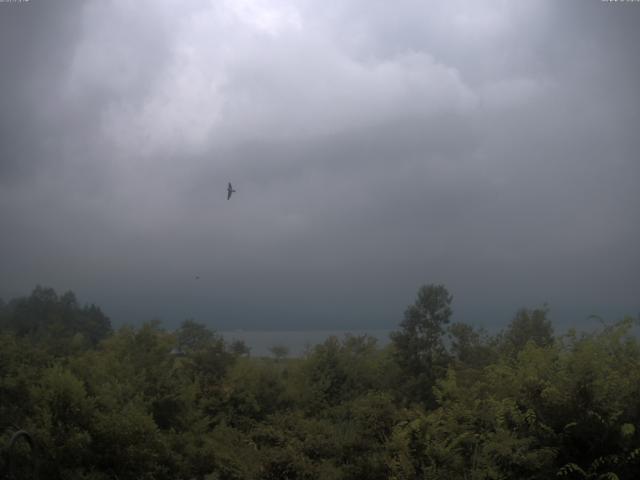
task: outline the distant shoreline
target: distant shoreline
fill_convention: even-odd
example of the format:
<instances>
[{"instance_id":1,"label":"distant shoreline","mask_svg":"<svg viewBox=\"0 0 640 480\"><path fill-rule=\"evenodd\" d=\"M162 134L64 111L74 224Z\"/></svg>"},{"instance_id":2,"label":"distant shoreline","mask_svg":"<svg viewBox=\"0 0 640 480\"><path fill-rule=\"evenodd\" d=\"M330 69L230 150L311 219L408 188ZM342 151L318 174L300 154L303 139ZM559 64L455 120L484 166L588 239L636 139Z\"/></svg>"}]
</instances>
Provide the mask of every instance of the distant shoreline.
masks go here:
<instances>
[{"instance_id":1,"label":"distant shoreline","mask_svg":"<svg viewBox=\"0 0 640 480\"><path fill-rule=\"evenodd\" d=\"M310 330L306 331L298 330L272 331L248 330L217 331L226 341L241 340L245 342L250 349L252 356L271 356L270 348L274 346L283 346L289 349L289 356L300 356L304 354L305 350L323 342L332 335L342 339L346 334L355 336L368 335L376 339L380 347L389 343L389 334L394 330L390 329L348 329L346 330Z\"/></svg>"}]
</instances>

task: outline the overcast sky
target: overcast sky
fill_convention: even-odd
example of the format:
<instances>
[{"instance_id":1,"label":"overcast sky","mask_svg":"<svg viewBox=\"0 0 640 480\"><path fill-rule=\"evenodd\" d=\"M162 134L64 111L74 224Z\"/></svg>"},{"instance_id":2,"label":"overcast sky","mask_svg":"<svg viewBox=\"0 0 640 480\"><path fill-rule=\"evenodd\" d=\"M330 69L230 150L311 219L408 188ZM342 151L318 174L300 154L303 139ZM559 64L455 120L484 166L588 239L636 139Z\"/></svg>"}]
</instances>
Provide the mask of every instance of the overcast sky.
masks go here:
<instances>
[{"instance_id":1,"label":"overcast sky","mask_svg":"<svg viewBox=\"0 0 640 480\"><path fill-rule=\"evenodd\" d=\"M74 291L82 302L97 303L116 324L161 318L169 325L191 317L220 329L395 328L421 284L444 283L454 296L455 319L490 328L503 326L518 308L550 303L552 319L560 324L577 323L593 312L613 320L640 310L640 2L565 1L387 1L235 0L39 1L0 4L0 298L29 294L36 284ZM227 202L226 187L230 180L238 192Z\"/></svg>"}]
</instances>

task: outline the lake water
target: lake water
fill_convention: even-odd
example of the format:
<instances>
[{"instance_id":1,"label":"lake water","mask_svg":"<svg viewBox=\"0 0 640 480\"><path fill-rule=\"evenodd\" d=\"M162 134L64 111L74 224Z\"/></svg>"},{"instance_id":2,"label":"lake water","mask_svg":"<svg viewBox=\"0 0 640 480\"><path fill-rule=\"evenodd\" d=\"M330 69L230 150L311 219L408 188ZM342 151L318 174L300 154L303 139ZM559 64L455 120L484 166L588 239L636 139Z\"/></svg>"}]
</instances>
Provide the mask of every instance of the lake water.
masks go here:
<instances>
[{"instance_id":1,"label":"lake water","mask_svg":"<svg viewBox=\"0 0 640 480\"><path fill-rule=\"evenodd\" d=\"M274 346L283 346L289 348L289 356L299 356L303 354L306 349L323 342L331 336L336 336L341 339L348 334L355 336L368 335L377 339L379 347L389 344L389 335L392 330L327 330L305 331L250 331L237 330L233 331L223 331L219 332L228 343L234 340L243 340L251 350L251 356L271 356L270 348Z\"/></svg>"}]
</instances>

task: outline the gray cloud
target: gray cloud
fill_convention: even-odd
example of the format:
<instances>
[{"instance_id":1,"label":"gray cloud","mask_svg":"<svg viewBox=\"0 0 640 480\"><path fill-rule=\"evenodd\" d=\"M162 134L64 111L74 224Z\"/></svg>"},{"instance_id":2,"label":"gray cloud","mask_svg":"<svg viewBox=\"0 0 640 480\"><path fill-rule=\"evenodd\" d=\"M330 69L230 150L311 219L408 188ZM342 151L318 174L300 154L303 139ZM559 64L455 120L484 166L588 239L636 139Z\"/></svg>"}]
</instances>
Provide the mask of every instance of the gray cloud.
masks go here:
<instances>
[{"instance_id":1,"label":"gray cloud","mask_svg":"<svg viewBox=\"0 0 640 480\"><path fill-rule=\"evenodd\" d=\"M135 321L160 316L171 323L192 315L219 328L394 327L420 283L443 282L454 292L459 318L489 326L502 322L516 307L549 301L560 322L574 322L593 311L611 315L638 311L638 178L639 62L635 49L640 11L634 4L594 2L400 2L389 8L387 2L353 1L330 5L272 0L177 3L137 1L1 4L3 77L1 86L0 209L5 233L0 240L5 275L0 279L0 297L24 293L38 283L76 291L82 298L99 303L118 321ZM239 193L226 202L226 181L233 181Z\"/></svg>"},{"instance_id":2,"label":"gray cloud","mask_svg":"<svg viewBox=\"0 0 640 480\"><path fill-rule=\"evenodd\" d=\"M0 12L0 57L2 61L2 74L0 80L0 181L4 185L19 179L33 171L36 165L43 165L41 159L45 157L57 159L56 151L48 148L62 132L57 123L57 114L55 106L55 93L59 88L59 83L68 65L68 56L79 36L78 20L81 13L80 2L68 1L64 7L47 3L27 5L2 5Z\"/></svg>"}]
</instances>

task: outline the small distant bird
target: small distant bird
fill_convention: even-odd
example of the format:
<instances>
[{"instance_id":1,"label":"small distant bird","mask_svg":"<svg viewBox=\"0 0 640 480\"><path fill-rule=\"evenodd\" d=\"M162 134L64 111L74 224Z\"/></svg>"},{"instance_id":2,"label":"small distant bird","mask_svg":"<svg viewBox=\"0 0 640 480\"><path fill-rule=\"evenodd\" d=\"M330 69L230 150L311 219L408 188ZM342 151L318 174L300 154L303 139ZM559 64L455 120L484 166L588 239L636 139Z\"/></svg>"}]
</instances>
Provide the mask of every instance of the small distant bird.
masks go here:
<instances>
[{"instance_id":1,"label":"small distant bird","mask_svg":"<svg viewBox=\"0 0 640 480\"><path fill-rule=\"evenodd\" d=\"M231 196L237 190L234 190L231 183L229 181L227 191L227 200L229 200Z\"/></svg>"},{"instance_id":2,"label":"small distant bird","mask_svg":"<svg viewBox=\"0 0 640 480\"><path fill-rule=\"evenodd\" d=\"M196 275L195 278L197 280L201 279L200 278L200 276Z\"/></svg>"}]
</instances>

